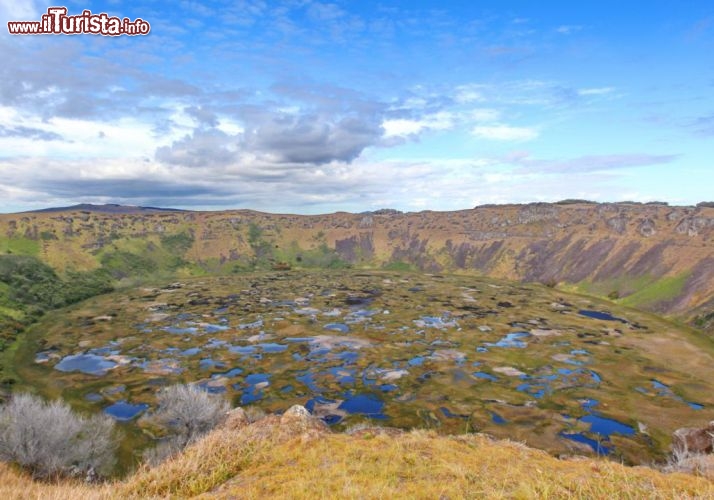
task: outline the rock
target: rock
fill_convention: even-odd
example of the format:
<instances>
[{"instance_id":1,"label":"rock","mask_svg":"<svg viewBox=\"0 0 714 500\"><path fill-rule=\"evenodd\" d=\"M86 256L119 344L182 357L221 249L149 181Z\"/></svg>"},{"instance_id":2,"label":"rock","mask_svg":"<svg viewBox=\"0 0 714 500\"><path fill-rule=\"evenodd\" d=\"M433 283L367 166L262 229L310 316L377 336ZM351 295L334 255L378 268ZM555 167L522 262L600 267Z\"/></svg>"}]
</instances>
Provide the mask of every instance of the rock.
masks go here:
<instances>
[{"instance_id":1,"label":"rock","mask_svg":"<svg viewBox=\"0 0 714 500\"><path fill-rule=\"evenodd\" d=\"M246 426L250 423L249 419L245 411L241 408L235 408L227 412L226 419L224 423L224 427L230 430L237 430L242 428Z\"/></svg>"},{"instance_id":2,"label":"rock","mask_svg":"<svg viewBox=\"0 0 714 500\"><path fill-rule=\"evenodd\" d=\"M459 363L463 362L466 358L465 354L457 350L453 349L440 349L433 352L429 357L429 359L439 362L451 361Z\"/></svg>"},{"instance_id":3,"label":"rock","mask_svg":"<svg viewBox=\"0 0 714 500\"><path fill-rule=\"evenodd\" d=\"M656 232L655 228L655 224L653 220L648 218L642 221L638 228L639 233L644 237L648 237L653 236Z\"/></svg>"},{"instance_id":4,"label":"rock","mask_svg":"<svg viewBox=\"0 0 714 500\"><path fill-rule=\"evenodd\" d=\"M304 406L298 405L292 405L280 418L280 424L288 428L306 433L313 431L319 432L327 430L327 425L320 419L312 415Z\"/></svg>"},{"instance_id":5,"label":"rock","mask_svg":"<svg viewBox=\"0 0 714 500\"><path fill-rule=\"evenodd\" d=\"M298 405L293 405L282 415L281 419L281 423L285 423L286 420L298 420L311 419L312 415L310 413L304 406Z\"/></svg>"},{"instance_id":6,"label":"rock","mask_svg":"<svg viewBox=\"0 0 714 500\"><path fill-rule=\"evenodd\" d=\"M705 428L681 428L676 430L673 434L673 440L672 447L674 451L686 452L690 454L705 454L714 452L714 421L711 421Z\"/></svg>"},{"instance_id":7,"label":"rock","mask_svg":"<svg viewBox=\"0 0 714 500\"><path fill-rule=\"evenodd\" d=\"M530 332L532 336L541 337L560 336L561 334L562 333L558 330L554 329L532 329Z\"/></svg>"},{"instance_id":8,"label":"rock","mask_svg":"<svg viewBox=\"0 0 714 500\"><path fill-rule=\"evenodd\" d=\"M390 370L386 372L381 375L380 379L384 381L394 381L408 375L410 373L406 370L402 369L396 370Z\"/></svg>"},{"instance_id":9,"label":"rock","mask_svg":"<svg viewBox=\"0 0 714 500\"><path fill-rule=\"evenodd\" d=\"M513 367L507 366L497 367L493 368L493 371L507 376L514 377L520 377L526 375L525 373Z\"/></svg>"},{"instance_id":10,"label":"rock","mask_svg":"<svg viewBox=\"0 0 714 500\"><path fill-rule=\"evenodd\" d=\"M612 230L620 234L624 233L626 229L627 221L624 217L619 216L611 218L606 221L607 226Z\"/></svg>"}]
</instances>

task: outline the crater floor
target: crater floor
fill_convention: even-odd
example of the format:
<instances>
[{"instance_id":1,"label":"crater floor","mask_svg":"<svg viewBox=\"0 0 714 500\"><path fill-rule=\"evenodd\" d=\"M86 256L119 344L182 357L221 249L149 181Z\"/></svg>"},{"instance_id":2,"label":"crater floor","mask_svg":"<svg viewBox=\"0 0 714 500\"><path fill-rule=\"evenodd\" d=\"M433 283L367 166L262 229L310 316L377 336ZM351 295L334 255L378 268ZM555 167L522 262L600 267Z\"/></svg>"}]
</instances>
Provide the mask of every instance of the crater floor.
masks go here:
<instances>
[{"instance_id":1,"label":"crater floor","mask_svg":"<svg viewBox=\"0 0 714 500\"><path fill-rule=\"evenodd\" d=\"M300 403L338 429L368 420L385 426L437 428L446 433L481 432L520 441L553 453L607 454L630 463L647 463L664 457L672 430L714 420L714 401L709 380L714 344L699 334L650 315L586 297L571 295L539 285L522 285L475 277L355 271L305 272L293 271L188 280L158 288L144 288L98 297L43 319L24 336L14 361L21 383L49 397L61 396L80 409L106 412L124 424L134 440L146 446L152 439L140 431L155 404L155 393L162 385L194 381L209 392L226 395L236 407L254 405L276 413Z\"/></svg>"}]
</instances>

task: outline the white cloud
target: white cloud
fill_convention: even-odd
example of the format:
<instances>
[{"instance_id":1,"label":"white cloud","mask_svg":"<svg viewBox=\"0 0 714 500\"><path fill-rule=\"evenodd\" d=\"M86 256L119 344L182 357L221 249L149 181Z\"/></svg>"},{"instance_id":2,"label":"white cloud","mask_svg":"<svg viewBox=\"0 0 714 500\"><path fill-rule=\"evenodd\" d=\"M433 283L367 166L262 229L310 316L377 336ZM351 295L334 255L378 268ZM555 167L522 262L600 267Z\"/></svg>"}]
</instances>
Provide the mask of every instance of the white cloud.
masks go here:
<instances>
[{"instance_id":1,"label":"white cloud","mask_svg":"<svg viewBox=\"0 0 714 500\"><path fill-rule=\"evenodd\" d=\"M11 107L0 107L0 130L11 130L12 134L0 134L0 151L7 156L25 157L29 155L36 157L52 157L65 158L96 157L115 158L152 156L158 142L152 133L152 125L130 117L121 118L112 122L72 118L53 117L47 120L37 115L32 115Z\"/></svg>"},{"instance_id":2,"label":"white cloud","mask_svg":"<svg viewBox=\"0 0 714 500\"><path fill-rule=\"evenodd\" d=\"M501 125L481 126L477 126L472 129L471 133L475 136L483 139L503 141L526 141L534 139L539 135L536 129L524 127L517 127L499 124Z\"/></svg>"},{"instance_id":3,"label":"white cloud","mask_svg":"<svg viewBox=\"0 0 714 500\"><path fill-rule=\"evenodd\" d=\"M616 89L613 87L598 87L596 88L587 88L578 90L578 94L582 96L595 95L603 95L611 93Z\"/></svg>"},{"instance_id":4,"label":"white cloud","mask_svg":"<svg viewBox=\"0 0 714 500\"><path fill-rule=\"evenodd\" d=\"M385 132L383 137L407 137L411 135L417 135L423 131L432 130L447 130L453 128L455 124L455 117L453 113L442 111L421 118L416 120L412 119L394 119L386 120L381 124Z\"/></svg>"},{"instance_id":5,"label":"white cloud","mask_svg":"<svg viewBox=\"0 0 714 500\"><path fill-rule=\"evenodd\" d=\"M478 122L489 122L496 121L500 118L501 114L499 111L493 109L477 108L469 111L465 113L467 117L473 121Z\"/></svg>"},{"instance_id":6,"label":"white cloud","mask_svg":"<svg viewBox=\"0 0 714 500\"><path fill-rule=\"evenodd\" d=\"M556 30L557 33L567 35L577 32L581 30L582 30L582 26L576 25L560 25Z\"/></svg>"},{"instance_id":7,"label":"white cloud","mask_svg":"<svg viewBox=\"0 0 714 500\"><path fill-rule=\"evenodd\" d=\"M486 99L482 90L482 86L476 85L463 85L456 88L454 99L459 103L483 102Z\"/></svg>"}]
</instances>

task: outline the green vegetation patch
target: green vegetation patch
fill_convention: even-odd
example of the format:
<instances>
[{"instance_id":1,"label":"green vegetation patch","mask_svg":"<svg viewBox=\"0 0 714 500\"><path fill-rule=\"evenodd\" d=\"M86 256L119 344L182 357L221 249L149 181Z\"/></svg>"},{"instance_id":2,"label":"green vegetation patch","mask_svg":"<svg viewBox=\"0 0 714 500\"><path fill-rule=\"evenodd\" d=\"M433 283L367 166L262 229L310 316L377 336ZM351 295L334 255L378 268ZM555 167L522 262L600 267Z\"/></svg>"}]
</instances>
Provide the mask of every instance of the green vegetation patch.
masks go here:
<instances>
[{"instance_id":1,"label":"green vegetation patch","mask_svg":"<svg viewBox=\"0 0 714 500\"><path fill-rule=\"evenodd\" d=\"M182 232L177 234L161 236L160 240L163 248L173 254L182 256L193 246L195 239L193 235L187 232Z\"/></svg>"},{"instance_id":2,"label":"green vegetation patch","mask_svg":"<svg viewBox=\"0 0 714 500\"><path fill-rule=\"evenodd\" d=\"M638 277L626 276L622 276L615 278L596 282L582 281L576 285L575 290L592 295L606 296L615 299L624 297L640 291L655 282L656 278L648 275L636 276Z\"/></svg>"},{"instance_id":3,"label":"green vegetation patch","mask_svg":"<svg viewBox=\"0 0 714 500\"><path fill-rule=\"evenodd\" d=\"M414 266L408 263L401 261L396 261L394 262L390 262L384 265L383 269L391 271L414 271Z\"/></svg>"},{"instance_id":4,"label":"green vegetation patch","mask_svg":"<svg viewBox=\"0 0 714 500\"><path fill-rule=\"evenodd\" d=\"M34 255L38 255L40 248L40 242L35 240L21 237L15 237L13 238L0 238L0 254Z\"/></svg>"},{"instance_id":5,"label":"green vegetation patch","mask_svg":"<svg viewBox=\"0 0 714 500\"><path fill-rule=\"evenodd\" d=\"M293 258L297 266L307 268L334 269L340 269L349 268L350 264L342 259L340 257L335 250L331 249L324 243L320 244L317 248L313 249L305 250L300 249L295 242L296 247Z\"/></svg>"},{"instance_id":6,"label":"green vegetation patch","mask_svg":"<svg viewBox=\"0 0 714 500\"><path fill-rule=\"evenodd\" d=\"M123 251L108 252L102 256L100 261L104 269L115 279L121 279L136 275L145 276L153 273L157 270L158 266L152 259L129 252Z\"/></svg>"},{"instance_id":7,"label":"green vegetation patch","mask_svg":"<svg viewBox=\"0 0 714 500\"><path fill-rule=\"evenodd\" d=\"M688 279L691 273L687 272L673 277L667 277L661 278L651 283L632 294L624 298L620 302L624 305L635 307L645 307L652 306L664 301L673 299L681 294Z\"/></svg>"}]
</instances>

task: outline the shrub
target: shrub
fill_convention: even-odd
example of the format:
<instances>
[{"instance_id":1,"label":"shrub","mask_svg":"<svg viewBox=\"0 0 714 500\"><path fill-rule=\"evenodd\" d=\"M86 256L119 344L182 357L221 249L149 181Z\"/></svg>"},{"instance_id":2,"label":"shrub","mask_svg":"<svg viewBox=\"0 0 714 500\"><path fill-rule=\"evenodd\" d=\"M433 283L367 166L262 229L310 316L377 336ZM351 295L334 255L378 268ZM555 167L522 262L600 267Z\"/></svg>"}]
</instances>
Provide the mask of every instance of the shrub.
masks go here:
<instances>
[{"instance_id":1,"label":"shrub","mask_svg":"<svg viewBox=\"0 0 714 500\"><path fill-rule=\"evenodd\" d=\"M157 395L158 407L152 418L159 424L173 432L156 447L145 454L147 461L153 464L158 463L175 454L217 426L226 416L229 406L227 402L219 396L210 394L196 386L179 384L165 388Z\"/></svg>"},{"instance_id":2,"label":"shrub","mask_svg":"<svg viewBox=\"0 0 714 500\"><path fill-rule=\"evenodd\" d=\"M86 418L73 412L67 404L61 401L46 402L30 394L13 395L8 403L0 407L0 459L16 463L28 469L36 478L47 478L78 473L107 473L113 464L116 441L114 434L114 422L109 416L99 415Z\"/></svg>"}]
</instances>

